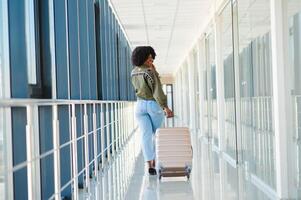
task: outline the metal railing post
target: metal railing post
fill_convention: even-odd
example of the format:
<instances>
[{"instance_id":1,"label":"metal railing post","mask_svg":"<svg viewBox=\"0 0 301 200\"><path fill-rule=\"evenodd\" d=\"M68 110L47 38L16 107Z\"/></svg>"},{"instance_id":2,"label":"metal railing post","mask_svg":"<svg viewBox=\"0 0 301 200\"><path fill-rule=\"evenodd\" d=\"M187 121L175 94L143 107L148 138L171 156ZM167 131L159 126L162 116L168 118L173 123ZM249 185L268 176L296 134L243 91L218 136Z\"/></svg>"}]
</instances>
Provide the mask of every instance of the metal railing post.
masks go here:
<instances>
[{"instance_id":1,"label":"metal railing post","mask_svg":"<svg viewBox=\"0 0 301 200\"><path fill-rule=\"evenodd\" d=\"M114 109L115 107L114 112L114 121L115 121L114 125L114 129L115 141L114 139L115 147L115 153L119 152L118 151L118 122L119 124L118 117L118 103L114 103Z\"/></svg>"},{"instance_id":2,"label":"metal railing post","mask_svg":"<svg viewBox=\"0 0 301 200\"><path fill-rule=\"evenodd\" d=\"M118 109L119 109L118 113L119 117L119 134L118 132L119 136L118 138L119 142L119 147L121 150L122 144L122 120L121 109L122 111L121 104L123 103L119 103Z\"/></svg>"},{"instance_id":3,"label":"metal railing post","mask_svg":"<svg viewBox=\"0 0 301 200\"><path fill-rule=\"evenodd\" d=\"M124 141L126 142L128 137L128 118L127 118L128 117L128 109L127 109L127 105L126 104L124 105L124 119L127 119L127 120L124 120L124 123L125 123L125 137L124 137Z\"/></svg>"},{"instance_id":4,"label":"metal railing post","mask_svg":"<svg viewBox=\"0 0 301 200\"><path fill-rule=\"evenodd\" d=\"M89 143L88 138L89 140L88 134L89 130L88 129L88 121L87 108L87 104L84 104L84 143L85 161L85 167L86 175L85 182L85 186L88 190L89 187L90 179L89 161Z\"/></svg>"},{"instance_id":5,"label":"metal railing post","mask_svg":"<svg viewBox=\"0 0 301 200\"><path fill-rule=\"evenodd\" d=\"M109 163L110 161L111 154L110 149L111 149L110 144L111 143L110 138L110 125L109 110L109 103L106 103L106 127L107 143L107 159Z\"/></svg>"},{"instance_id":6,"label":"metal railing post","mask_svg":"<svg viewBox=\"0 0 301 200\"><path fill-rule=\"evenodd\" d=\"M131 111L132 119L132 130L136 129L135 128L135 108L134 103L131 103L132 113Z\"/></svg>"},{"instance_id":7,"label":"metal railing post","mask_svg":"<svg viewBox=\"0 0 301 200\"><path fill-rule=\"evenodd\" d=\"M115 154L115 132L114 127L115 127L114 112L114 103L112 103L111 106L111 111L110 109L111 117L111 130L112 142L111 140L112 146L112 155L114 158Z\"/></svg>"},{"instance_id":8,"label":"metal railing post","mask_svg":"<svg viewBox=\"0 0 301 200\"><path fill-rule=\"evenodd\" d=\"M120 152L121 144L121 113L120 115L121 111L121 103L117 103L118 107L118 148Z\"/></svg>"},{"instance_id":9,"label":"metal railing post","mask_svg":"<svg viewBox=\"0 0 301 200\"><path fill-rule=\"evenodd\" d=\"M72 143L72 163L73 181L73 198L74 200L78 200L78 173L77 156L77 132L76 117L75 104L72 104L72 114L71 119L72 127L71 125L72 131L71 135Z\"/></svg>"},{"instance_id":10,"label":"metal railing post","mask_svg":"<svg viewBox=\"0 0 301 200\"><path fill-rule=\"evenodd\" d=\"M124 111L124 103L122 103L121 108L121 115L122 119L121 124L122 128L121 137L121 144L123 147L124 143L124 139L125 131L125 126Z\"/></svg>"},{"instance_id":11,"label":"metal railing post","mask_svg":"<svg viewBox=\"0 0 301 200\"><path fill-rule=\"evenodd\" d=\"M117 102L115 106L116 110L115 108L116 123L116 127L115 129L116 131L116 135L115 133L116 137L116 150L118 153L120 149L119 146L119 122L120 124L119 117L119 103Z\"/></svg>"},{"instance_id":12,"label":"metal railing post","mask_svg":"<svg viewBox=\"0 0 301 200\"><path fill-rule=\"evenodd\" d=\"M105 104L103 103L101 103L101 156L102 168L104 168L105 162L105 147L104 149L105 141L104 143L105 138L104 135L105 131L105 127L104 116L105 118L104 112L104 108Z\"/></svg>"},{"instance_id":13,"label":"metal railing post","mask_svg":"<svg viewBox=\"0 0 301 200\"><path fill-rule=\"evenodd\" d=\"M33 142L33 120L32 122L33 114L33 107L28 105L26 108L27 119L26 130L26 145L27 165L27 179L28 195L28 199L33 199L34 197L34 187L33 189L34 183L33 184L34 178L33 180L34 173L34 164L32 160L33 158L33 150L32 148L34 147Z\"/></svg>"},{"instance_id":14,"label":"metal railing post","mask_svg":"<svg viewBox=\"0 0 301 200\"><path fill-rule=\"evenodd\" d=\"M127 141L129 137L130 132L129 129L130 124L130 120L127 120L126 123L126 129L125 127L126 133L126 139L125 140ZM124 113L128 113L126 114L130 113L129 109L129 105L127 103L126 107L125 111L127 111Z\"/></svg>"},{"instance_id":15,"label":"metal railing post","mask_svg":"<svg viewBox=\"0 0 301 200\"><path fill-rule=\"evenodd\" d=\"M59 106L55 105L52 107L53 119L53 140L54 158L54 180L55 186L54 184L55 194L55 200L57 200L61 199L60 191L61 187L61 183L60 164L60 147L59 128L58 111L58 107Z\"/></svg>"},{"instance_id":16,"label":"metal railing post","mask_svg":"<svg viewBox=\"0 0 301 200\"><path fill-rule=\"evenodd\" d=\"M93 130L94 146L94 175L96 178L97 181L98 179L98 162L97 147L98 143L97 136L97 120L96 109L96 105L94 102L93 107Z\"/></svg>"},{"instance_id":17,"label":"metal railing post","mask_svg":"<svg viewBox=\"0 0 301 200\"><path fill-rule=\"evenodd\" d=\"M119 136L120 136L119 132L120 128L119 126L120 122L119 111L119 103L116 103L116 117L117 115L116 120L117 120L116 127L116 132L117 138L116 143L118 153L120 151Z\"/></svg>"},{"instance_id":18,"label":"metal railing post","mask_svg":"<svg viewBox=\"0 0 301 200\"><path fill-rule=\"evenodd\" d=\"M109 101L71 100L13 100L0 100L0 109L11 109L11 107L26 107L26 161L11 167L5 167L4 172L9 174L11 171L11 176L15 173L22 169L27 170L27 188L28 193L25 198L32 199L36 199L41 197L41 181L43 174L40 174L40 161L48 156L53 156L53 163L50 164L53 168L54 191L49 198L57 200L61 198L61 192L70 186L72 189L72 199L79 200L79 182L78 154L79 152L78 145L79 141L84 143L84 166L80 173L85 176L84 183L84 189L89 193L91 181L90 178L90 172L98 181L100 162L101 159L103 169L110 162L113 155L119 165L112 162L113 166L111 173L115 176L108 179L113 185L111 192L119 190L124 194L129 182L130 172L133 168L132 164L136 157L136 150L135 141L129 140L135 127L133 103L129 102L113 101ZM52 134L48 135L47 140L52 139L53 143L51 149L44 153L40 154L39 150L40 146L39 137L40 124L39 117L39 108L47 106L51 110L45 114L52 114L50 121L48 120L49 125L45 127L41 124L41 128L53 128L51 129ZM70 153L71 179L62 185L61 178L62 172L62 168L61 152L62 148L68 148ZM68 127L68 133L70 138L62 144L60 132L62 127ZM67 108L68 121L62 124L64 120L60 119L61 109L66 106ZM83 114L83 123L84 135L78 134L79 128L77 120L81 118ZM13 193L18 192L13 189L7 189ZM122 173L116 173L117 166ZM90 141L92 137L94 141L93 146ZM9 126L16 125L9 121ZM116 156L118 151L122 158ZM125 147L123 151L120 151L121 147ZM94 165L94 172L90 166ZM4 126L3 130L10 129ZM114 198L120 195L115 193ZM98 135L98 129L102 135ZM121 188L115 188L118 184ZM89 117L93 118L91 122ZM99 153L101 147L101 156Z\"/></svg>"}]
</instances>

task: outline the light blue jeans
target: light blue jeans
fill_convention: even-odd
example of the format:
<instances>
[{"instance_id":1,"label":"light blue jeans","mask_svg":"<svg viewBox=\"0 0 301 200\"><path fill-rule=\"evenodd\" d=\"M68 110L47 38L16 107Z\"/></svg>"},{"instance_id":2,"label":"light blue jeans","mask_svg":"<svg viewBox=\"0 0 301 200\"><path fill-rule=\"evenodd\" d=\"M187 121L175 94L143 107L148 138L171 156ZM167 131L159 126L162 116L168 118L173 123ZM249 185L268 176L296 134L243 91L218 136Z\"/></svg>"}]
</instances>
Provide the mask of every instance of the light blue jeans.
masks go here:
<instances>
[{"instance_id":1,"label":"light blue jeans","mask_svg":"<svg viewBox=\"0 0 301 200\"><path fill-rule=\"evenodd\" d=\"M141 133L141 140L142 150L144 157L145 161L150 161L155 159L155 153L154 136L157 129L161 127L164 118L164 114L162 109L155 100L144 100L138 99L135 114Z\"/></svg>"}]
</instances>

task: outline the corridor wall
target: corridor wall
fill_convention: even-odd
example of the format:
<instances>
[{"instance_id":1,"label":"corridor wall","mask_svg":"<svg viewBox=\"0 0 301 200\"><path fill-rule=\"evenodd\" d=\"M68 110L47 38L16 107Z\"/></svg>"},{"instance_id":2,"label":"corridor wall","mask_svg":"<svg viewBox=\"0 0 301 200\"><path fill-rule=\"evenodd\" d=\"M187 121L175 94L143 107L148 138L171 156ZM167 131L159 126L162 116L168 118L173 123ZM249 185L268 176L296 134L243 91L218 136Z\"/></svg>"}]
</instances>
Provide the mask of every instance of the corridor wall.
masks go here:
<instances>
[{"instance_id":1,"label":"corridor wall","mask_svg":"<svg viewBox=\"0 0 301 200\"><path fill-rule=\"evenodd\" d=\"M299 143L300 135L300 100L299 96L300 76L300 25L301 2L297 0L283 0L279 1L261 0L250 1L246 0L236 1L219 1L212 7L211 18L203 32L191 49L175 74L175 111L180 117L176 124L188 126L198 133L191 138L197 138L202 145L202 149L208 149L210 160L211 171L208 173L212 175L211 180L203 180L205 184L200 190L205 191L204 198L209 199L300 199L300 147ZM196 95L181 95L189 93L187 72L196 71L195 83ZM191 118L197 119L196 128L185 117L186 102L195 102L197 110L190 110ZM191 62L194 55L197 55L198 62ZM210 185L210 190L205 190L206 185Z\"/></svg>"},{"instance_id":2,"label":"corridor wall","mask_svg":"<svg viewBox=\"0 0 301 200\"><path fill-rule=\"evenodd\" d=\"M28 0L1 0L0 5L0 50L0 83L1 98L44 99L101 100L134 100L135 95L130 82L130 72L132 67L130 60L131 49L128 40L107 0L52 0L48 1ZM54 183L53 154L48 151L53 147L52 112L51 107L46 106L33 110L38 122L36 131L40 146L36 155L47 155L40 160L38 178L41 184L40 193L40 199L50 199L54 193ZM26 132L25 128L26 122L26 109L14 107L11 111L12 126L10 130L12 135L13 167L26 160ZM27 199L27 175L26 166L13 173L14 198L19 199ZM60 123L60 142L63 146L70 138L71 132L69 118L71 112L69 106L59 106L58 110ZM61 185L67 184L71 178L71 147L69 143L61 151ZM84 108L78 104L76 108L78 136L82 136L84 131ZM82 171L84 166L84 142L81 138L78 142L78 171ZM62 195L67 198L71 197L72 189L70 185L63 190ZM92 106L88 106L87 111L89 118L89 132L92 127ZM93 155L93 139L91 135L89 139L91 160ZM79 187L82 187L85 177L90 176L82 174L79 178ZM97 113L97 123L100 123L100 113ZM6 135L0 134L1 141L5 140ZM110 111L118 108L110 107ZM0 151L3 155L4 147ZM7 46L2 45L8 41Z\"/></svg>"}]
</instances>

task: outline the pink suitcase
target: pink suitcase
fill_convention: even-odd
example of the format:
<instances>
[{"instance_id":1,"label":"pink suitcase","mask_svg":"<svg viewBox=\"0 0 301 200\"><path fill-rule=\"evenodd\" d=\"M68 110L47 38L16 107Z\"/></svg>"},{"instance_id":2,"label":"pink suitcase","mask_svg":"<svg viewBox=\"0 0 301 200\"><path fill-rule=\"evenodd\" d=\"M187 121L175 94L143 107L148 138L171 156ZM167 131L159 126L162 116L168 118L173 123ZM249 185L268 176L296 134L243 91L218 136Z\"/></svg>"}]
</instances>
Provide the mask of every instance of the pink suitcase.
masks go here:
<instances>
[{"instance_id":1,"label":"pink suitcase","mask_svg":"<svg viewBox=\"0 0 301 200\"><path fill-rule=\"evenodd\" d=\"M192 161L192 148L190 138L190 133L188 128L184 127L178 127L176 128L163 128L157 129L156 134L156 166L158 174L159 180L163 177L186 176L189 180L191 171Z\"/></svg>"}]
</instances>

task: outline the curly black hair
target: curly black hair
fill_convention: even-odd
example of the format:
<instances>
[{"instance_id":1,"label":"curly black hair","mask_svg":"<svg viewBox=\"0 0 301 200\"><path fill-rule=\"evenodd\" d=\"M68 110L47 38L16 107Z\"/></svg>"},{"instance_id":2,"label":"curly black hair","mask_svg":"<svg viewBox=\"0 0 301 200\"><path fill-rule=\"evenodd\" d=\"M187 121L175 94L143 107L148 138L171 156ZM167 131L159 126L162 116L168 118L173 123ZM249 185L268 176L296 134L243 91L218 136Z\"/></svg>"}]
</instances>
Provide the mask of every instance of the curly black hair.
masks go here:
<instances>
[{"instance_id":1,"label":"curly black hair","mask_svg":"<svg viewBox=\"0 0 301 200\"><path fill-rule=\"evenodd\" d=\"M131 59L134 66L139 66L143 65L146 60L147 60L149 55L151 54L154 60L156 56L155 50L150 46L138 46L133 50Z\"/></svg>"}]
</instances>

